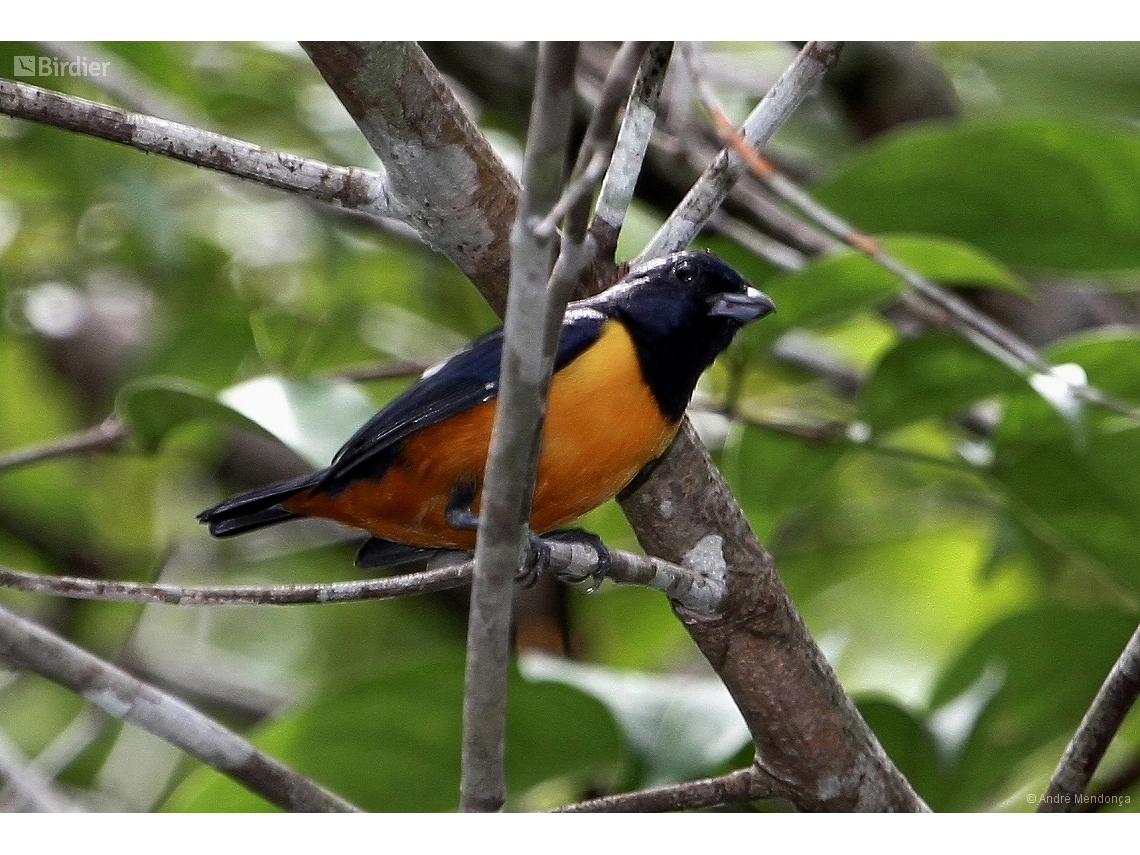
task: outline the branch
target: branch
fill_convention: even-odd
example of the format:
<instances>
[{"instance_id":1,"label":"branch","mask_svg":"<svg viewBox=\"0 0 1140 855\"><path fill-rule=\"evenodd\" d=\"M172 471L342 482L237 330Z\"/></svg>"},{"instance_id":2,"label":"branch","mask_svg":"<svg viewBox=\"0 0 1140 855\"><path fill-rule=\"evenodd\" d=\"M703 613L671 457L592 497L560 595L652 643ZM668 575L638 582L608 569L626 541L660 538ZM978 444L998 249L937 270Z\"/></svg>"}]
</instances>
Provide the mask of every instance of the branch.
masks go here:
<instances>
[{"instance_id":1,"label":"branch","mask_svg":"<svg viewBox=\"0 0 1140 855\"><path fill-rule=\"evenodd\" d=\"M0 567L0 587L34 593L75 599L129 602L177 606L294 605L350 602L411 596L458 588L472 579L473 561L469 560L441 568L389 577L339 582L267 586L201 586L104 580L70 576L51 576ZM724 582L701 565L699 554L689 566L678 566L651 556L609 549L613 567L606 577L617 584L636 584L658 589L678 604L696 612L715 612L724 596ZM597 552L588 544L551 541L548 571L558 577L572 578L585 577L597 566Z\"/></svg>"},{"instance_id":2,"label":"branch","mask_svg":"<svg viewBox=\"0 0 1140 855\"><path fill-rule=\"evenodd\" d=\"M1065 751L1039 804L1038 812L1068 812L1078 810L1083 796L1099 763L1125 717L1140 694L1140 628L1138 628L1106 678Z\"/></svg>"},{"instance_id":3,"label":"branch","mask_svg":"<svg viewBox=\"0 0 1140 855\"><path fill-rule=\"evenodd\" d=\"M19 748L7 736L4 732L0 730L0 781L6 782L3 795L7 797L4 803L8 811L25 810L41 813L63 813L72 809L55 791L49 778L22 754Z\"/></svg>"},{"instance_id":4,"label":"branch","mask_svg":"<svg viewBox=\"0 0 1140 855\"><path fill-rule=\"evenodd\" d=\"M1046 375L1062 383L1074 397L1116 412L1140 424L1140 409L1086 383L1074 382L1055 371L1053 366L1032 347L1013 333L954 294L927 279L885 251L878 243L814 200L757 151L743 133L736 131L704 79L703 66L690 47L686 47L684 54L693 78L721 139L760 181L781 200L800 212L827 233L899 277L910 287L912 293L904 294L907 304L921 316L940 326L949 326L981 350L1029 380L1036 375Z\"/></svg>"},{"instance_id":5,"label":"branch","mask_svg":"<svg viewBox=\"0 0 1140 855\"><path fill-rule=\"evenodd\" d=\"M694 239L702 226L723 203L733 185L746 171L747 165L731 147L721 151L643 251L640 258L651 258L682 249ZM822 42L809 42L800 52L790 67L784 72L746 120L742 133L749 146L759 147L767 141L815 87L838 57L842 43Z\"/></svg>"},{"instance_id":6,"label":"branch","mask_svg":"<svg viewBox=\"0 0 1140 855\"><path fill-rule=\"evenodd\" d=\"M504 759L507 681L510 656L512 581L523 565L546 398L557 346L560 323L569 294L559 295L546 287L554 265L554 240L535 233L534 223L559 200L569 136L578 43L544 43L540 46L536 85L523 169L523 194L511 236L511 275L496 409L482 492L468 628L464 705L463 758L460 809L466 811L499 811L506 800Z\"/></svg>"},{"instance_id":7,"label":"branch","mask_svg":"<svg viewBox=\"0 0 1140 855\"><path fill-rule=\"evenodd\" d=\"M257 145L174 122L128 111L0 78L0 113L38 122L143 150L296 194L301 197L376 218L390 217L407 222L410 218L392 196L384 176L366 169L333 166L314 160L262 148Z\"/></svg>"},{"instance_id":8,"label":"branch","mask_svg":"<svg viewBox=\"0 0 1140 855\"><path fill-rule=\"evenodd\" d=\"M776 794L766 776L754 766L722 776L598 798L563 807L553 811L560 813L623 812L653 812L691 810L728 804L736 804L770 798Z\"/></svg>"},{"instance_id":9,"label":"branch","mask_svg":"<svg viewBox=\"0 0 1140 855\"><path fill-rule=\"evenodd\" d=\"M579 242L589 216L592 191L597 180L603 177L615 144L614 136L618 113L632 85L649 44L644 42L626 42L619 50L609 69L579 149L574 168L561 198L535 230L542 238L552 234L560 221L569 214L567 230L579 236Z\"/></svg>"},{"instance_id":10,"label":"branch","mask_svg":"<svg viewBox=\"0 0 1140 855\"><path fill-rule=\"evenodd\" d=\"M471 565L467 562L447 567L390 577L329 583L264 586L188 586L160 583L140 583L31 573L0 566L0 587L67 598L106 601L119 601L182 606L249 605L289 605L350 602L378 599L388 599L453 589L469 582Z\"/></svg>"},{"instance_id":11,"label":"branch","mask_svg":"<svg viewBox=\"0 0 1140 855\"><path fill-rule=\"evenodd\" d=\"M772 559L756 541L740 508L687 423L651 478L621 501L646 551L677 564L703 545L710 564L727 571L728 596L713 617L678 608L678 615L732 693L750 727L764 771L780 782L780 794L803 809L926 809L891 763L844 692L801 621L774 571ZM808 46L753 115L769 137L793 103L803 98L835 51ZM483 235L485 226L493 235L479 240L505 267L508 223L512 222L514 207L503 202L504 185L484 186L477 180L470 191L485 213L470 234ZM325 63L323 73L361 123L360 80L384 80L380 72L362 73L368 60L352 61L337 68ZM424 200L446 208L450 187L429 169L420 187ZM493 306L503 309L503 280L476 276L472 279ZM385 165L401 145L402 124L392 119L392 141L379 143ZM377 83L372 113L383 116L385 107ZM363 49L352 46L340 52L356 57ZM597 292L610 283L593 280L591 285ZM463 266L457 252L445 250L447 256ZM731 153L722 153L726 165L737 160ZM682 248L672 245L659 247L660 253ZM721 178L715 181L724 188L732 182ZM399 105L388 105L389 113L397 113Z\"/></svg>"},{"instance_id":12,"label":"branch","mask_svg":"<svg viewBox=\"0 0 1140 855\"><path fill-rule=\"evenodd\" d=\"M597 244L599 257L608 260L613 260L619 233L633 196L637 179L640 173L656 118L659 98L672 51L672 42L657 42L652 45L642 61L630 95L609 168L604 179L590 231Z\"/></svg>"},{"instance_id":13,"label":"branch","mask_svg":"<svg viewBox=\"0 0 1140 855\"><path fill-rule=\"evenodd\" d=\"M508 224L514 222L519 186L475 124L466 115L436 69L417 45L406 42L302 42L311 60L348 111L384 165L388 184L410 223L431 247L452 260L477 286L500 316L505 308L510 271Z\"/></svg>"},{"instance_id":14,"label":"branch","mask_svg":"<svg viewBox=\"0 0 1140 855\"><path fill-rule=\"evenodd\" d=\"M135 724L209 765L283 809L297 811L341 812L358 810L350 803L256 749L241 737L177 699L145 683L14 612L0 606L0 655L16 666L34 671L76 692L113 717Z\"/></svg>"},{"instance_id":15,"label":"branch","mask_svg":"<svg viewBox=\"0 0 1140 855\"><path fill-rule=\"evenodd\" d=\"M48 783L47 793L54 795L49 782L62 772L105 731L106 718L102 713L91 707L84 707L66 727L33 759L26 764L27 770ZM0 812L5 813L23 809L20 801L25 798L27 787L11 785L0 791Z\"/></svg>"},{"instance_id":16,"label":"branch","mask_svg":"<svg viewBox=\"0 0 1140 855\"><path fill-rule=\"evenodd\" d=\"M129 434L128 428L115 417L111 416L98 426L72 434L42 445L21 449L0 455L0 472L12 468L62 456L96 450L112 450L119 447Z\"/></svg>"}]
</instances>

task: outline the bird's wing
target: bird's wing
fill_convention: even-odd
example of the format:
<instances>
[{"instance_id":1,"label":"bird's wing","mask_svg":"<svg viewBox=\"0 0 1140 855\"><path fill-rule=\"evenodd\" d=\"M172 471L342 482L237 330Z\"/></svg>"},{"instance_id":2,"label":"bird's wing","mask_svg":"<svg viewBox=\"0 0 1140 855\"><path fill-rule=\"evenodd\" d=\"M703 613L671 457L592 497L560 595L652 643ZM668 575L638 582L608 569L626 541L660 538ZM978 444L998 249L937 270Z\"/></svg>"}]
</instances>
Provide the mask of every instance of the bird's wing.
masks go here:
<instances>
[{"instance_id":1,"label":"bird's wing","mask_svg":"<svg viewBox=\"0 0 1140 855\"><path fill-rule=\"evenodd\" d=\"M379 477L387 468L400 441L417 431L497 397L504 332L499 328L483 336L433 370L376 414L351 437L336 455L322 479L322 486L342 479L345 475L361 473L366 477ZM554 370L563 367L599 338L605 316L593 308L577 308L570 311L563 322Z\"/></svg>"}]
</instances>

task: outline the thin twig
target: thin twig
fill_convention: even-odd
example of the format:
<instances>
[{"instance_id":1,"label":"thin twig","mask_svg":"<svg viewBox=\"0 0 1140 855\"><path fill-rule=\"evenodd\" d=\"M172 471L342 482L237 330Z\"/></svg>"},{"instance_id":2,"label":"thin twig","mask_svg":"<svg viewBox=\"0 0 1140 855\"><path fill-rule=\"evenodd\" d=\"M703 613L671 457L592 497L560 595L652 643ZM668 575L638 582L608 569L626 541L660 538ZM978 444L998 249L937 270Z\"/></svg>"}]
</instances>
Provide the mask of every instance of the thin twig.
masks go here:
<instances>
[{"instance_id":1,"label":"thin twig","mask_svg":"<svg viewBox=\"0 0 1140 855\"><path fill-rule=\"evenodd\" d=\"M1111 410L1140 423L1140 408L1087 384L1074 382L1054 371L1054 367L1032 347L1007 329L954 294L927 279L884 250L873 238L859 231L833 212L821 205L782 173L760 153L744 133L736 131L705 79L700 59L687 44L683 53L702 100L721 139L747 167L749 171L780 199L799 211L830 235L878 264L904 281L925 305L916 307L914 299L907 302L913 308L935 309L940 315L931 316L928 310L922 314L940 325L948 325L976 346L1025 378L1038 374L1049 375L1064 383L1073 396Z\"/></svg>"},{"instance_id":2,"label":"thin twig","mask_svg":"<svg viewBox=\"0 0 1140 855\"><path fill-rule=\"evenodd\" d=\"M549 238L553 236L559 222L584 199L588 204L595 184L605 173L607 162L605 152L597 151L583 172L572 179L567 185L562 195L543 220L533 227L535 234L542 238Z\"/></svg>"},{"instance_id":3,"label":"thin twig","mask_svg":"<svg viewBox=\"0 0 1140 855\"><path fill-rule=\"evenodd\" d=\"M457 588L471 581L473 562L469 560L441 568L383 578L326 583L264 586L202 586L103 580L69 576L49 576L0 566L0 587L15 590L76 599L130 602L178 606L295 605L352 602L419 595ZM663 591L675 602L695 612L713 612L724 595L724 585L696 564L684 567L650 556L611 549L612 567L607 578L616 583L644 585ZM597 566L597 553L587 544L549 541L550 557L548 572L563 578L582 578Z\"/></svg>"},{"instance_id":4,"label":"thin twig","mask_svg":"<svg viewBox=\"0 0 1140 855\"><path fill-rule=\"evenodd\" d=\"M460 807L462 811L499 811L507 799L504 762L507 683L513 578L522 566L536 472L545 398L554 361L558 324L566 304L557 305L547 286L554 264L555 241L535 234L533 226L558 200L563 179L573 100L573 79L578 43L545 43L540 46L534 98L523 167L523 196L511 235L511 269L497 405L482 490L467 638Z\"/></svg>"},{"instance_id":5,"label":"thin twig","mask_svg":"<svg viewBox=\"0 0 1140 855\"><path fill-rule=\"evenodd\" d=\"M112 450L120 446L129 434L128 428L113 415L98 426L71 434L42 445L20 449L0 455L0 472L16 467L68 455L96 450Z\"/></svg>"},{"instance_id":6,"label":"thin twig","mask_svg":"<svg viewBox=\"0 0 1140 855\"><path fill-rule=\"evenodd\" d=\"M721 805L749 802L773 797L775 794L765 775L755 767L748 767L722 776L592 799L560 808L553 812L568 813L607 812L655 812L699 809Z\"/></svg>"},{"instance_id":7,"label":"thin twig","mask_svg":"<svg viewBox=\"0 0 1140 855\"><path fill-rule=\"evenodd\" d=\"M1038 812L1071 812L1079 809L1084 794L1100 761L1127 714L1140 694L1140 627L1138 627L1102 685L1064 753L1045 792L1039 801Z\"/></svg>"},{"instance_id":8,"label":"thin twig","mask_svg":"<svg viewBox=\"0 0 1140 855\"><path fill-rule=\"evenodd\" d=\"M55 791L48 776L33 764L8 737L6 733L0 730L0 782L6 782L3 795L8 799L9 810L23 810L41 813L62 813L71 809Z\"/></svg>"},{"instance_id":9,"label":"thin twig","mask_svg":"<svg viewBox=\"0 0 1140 855\"><path fill-rule=\"evenodd\" d=\"M99 425L67 435L43 444L19 449L0 455L0 472L18 467L64 456L95 451L112 451L118 449L130 435L130 428L115 415L111 415ZM388 379L397 379L420 375L434 363L410 360L401 360L375 365L367 365L328 372L325 376L360 382Z\"/></svg>"},{"instance_id":10,"label":"thin twig","mask_svg":"<svg viewBox=\"0 0 1140 855\"><path fill-rule=\"evenodd\" d=\"M788 271L801 269L808 263L805 254L757 231L740 221L718 210L713 215L706 226L706 230L724 235L780 270Z\"/></svg>"},{"instance_id":11,"label":"thin twig","mask_svg":"<svg viewBox=\"0 0 1140 855\"><path fill-rule=\"evenodd\" d=\"M22 571L0 566L0 587L76 599L136 602L180 606L249 605L287 605L354 602L365 600L398 598L452 589L465 584L470 578L470 561L447 567L390 577L327 583L263 586L192 586L163 583L140 583L67 576L50 576Z\"/></svg>"},{"instance_id":12,"label":"thin twig","mask_svg":"<svg viewBox=\"0 0 1140 855\"><path fill-rule=\"evenodd\" d=\"M640 258L652 258L685 248L724 201L735 182L745 173L748 164L729 146L721 151L643 251ZM816 87L824 74L837 60L842 43L828 42L808 42L745 121L742 133L750 148L765 144L793 111Z\"/></svg>"},{"instance_id":13,"label":"thin twig","mask_svg":"<svg viewBox=\"0 0 1140 855\"><path fill-rule=\"evenodd\" d=\"M587 126L563 198L571 192L571 188L583 187L593 190L597 180L603 177L619 133L618 114L636 83L636 76L651 42L627 41L618 50L611 63ZM592 198L580 191L577 200L564 211L568 231L577 236L574 243L580 243L588 222ZM545 220L561 220L563 213L557 212L561 201Z\"/></svg>"},{"instance_id":14,"label":"thin twig","mask_svg":"<svg viewBox=\"0 0 1140 855\"><path fill-rule=\"evenodd\" d=\"M0 79L0 113L62 128L200 166L373 217L389 217L410 223L408 214L393 198L384 175L365 169L336 166L282 152L268 150L257 145L179 123L127 111L21 83Z\"/></svg>"},{"instance_id":15,"label":"thin twig","mask_svg":"<svg viewBox=\"0 0 1140 855\"><path fill-rule=\"evenodd\" d=\"M181 701L141 681L65 639L6 608L0 606L0 655L18 667L34 671L76 692L112 716L137 725L209 765L281 808L296 811L340 812L357 810L352 804L263 753L241 737Z\"/></svg>"},{"instance_id":16,"label":"thin twig","mask_svg":"<svg viewBox=\"0 0 1140 855\"><path fill-rule=\"evenodd\" d=\"M107 717L93 707L84 707L64 729L36 756L28 762L27 768L37 773L49 782L61 773L106 730ZM10 787L0 791L0 812L19 810L20 794Z\"/></svg>"},{"instance_id":17,"label":"thin twig","mask_svg":"<svg viewBox=\"0 0 1140 855\"><path fill-rule=\"evenodd\" d=\"M619 233L632 200L637 179L648 148L657 113L658 102L673 47L671 42L656 42L650 46L642 61L633 87L607 172L602 185L590 231L597 245L599 258L613 260Z\"/></svg>"}]
</instances>

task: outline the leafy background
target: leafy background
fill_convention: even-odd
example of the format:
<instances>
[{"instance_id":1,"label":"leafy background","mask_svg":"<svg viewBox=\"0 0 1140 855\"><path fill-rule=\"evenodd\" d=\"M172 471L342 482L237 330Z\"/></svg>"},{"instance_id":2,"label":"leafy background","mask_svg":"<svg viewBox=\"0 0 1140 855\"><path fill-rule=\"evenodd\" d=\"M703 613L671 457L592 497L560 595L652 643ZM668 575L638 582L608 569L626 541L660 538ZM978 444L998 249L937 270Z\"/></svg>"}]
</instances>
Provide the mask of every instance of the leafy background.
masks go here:
<instances>
[{"instance_id":1,"label":"leafy background","mask_svg":"<svg viewBox=\"0 0 1140 855\"><path fill-rule=\"evenodd\" d=\"M1029 810L1096 689L1137 623L1140 589L1140 425L1056 398L948 333L901 334L881 313L902 287L892 276L845 252L814 261L800 272L778 272L726 238L705 240L775 299L780 312L749 331L704 380L697 405L733 401L736 420L697 410L694 416L812 630L892 757L935 810ZM0 117L0 450L42 443L119 414L134 431L127 448L0 471L0 565L41 572L192 583L277 583L350 578L353 538L330 526L299 524L228 542L212 542L193 516L229 492L322 463L369 413L409 381L346 382L330 372L395 359L434 361L495 324L494 316L454 267L422 246L221 176L54 129ZM1140 48L1127 44L937 44L925 48L955 95L959 120L918 122L861 142L826 90L775 137L772 150L810 166L809 190L931 279L1014 304L1072 313L1072 297L1109 300L1115 311L1055 338L1033 323L1027 332L1056 364L1079 364L1093 384L1133 402L1140 400L1140 348L1134 292L1140 284ZM184 697L367 810L454 810L457 800L464 616L461 596L318 607L182 609L58 601L0 591L1 600ZM748 763L747 734L722 690L659 594L607 585L594 595L553 591L559 605L520 627L520 664L512 684L507 761L513 809L544 808L595 793L716 773ZM376 166L375 157L298 47L278 44L113 43L98 47L192 124L333 163ZM47 751L65 788L90 808L259 811L268 805L131 726L104 720L76 697L34 676L0 671L0 735L29 757ZM866 378L854 398L773 356L774 341L803 334ZM1108 778L1140 757L1140 720L1130 715L1102 767ZM490 107L476 114L509 163L518 160L521 129ZM780 68L787 46L717 45L721 61ZM619 509L609 504L584 521L615 547L637 547ZM621 255L634 256L665 212L642 204L622 236ZM560 610L568 627L576 661L537 652ZM110 99L89 80L33 81L96 100ZM0 43L0 74L20 55L46 53L42 44ZM959 416L977 403L992 427L980 434ZM826 425L812 435L786 426Z\"/></svg>"}]
</instances>

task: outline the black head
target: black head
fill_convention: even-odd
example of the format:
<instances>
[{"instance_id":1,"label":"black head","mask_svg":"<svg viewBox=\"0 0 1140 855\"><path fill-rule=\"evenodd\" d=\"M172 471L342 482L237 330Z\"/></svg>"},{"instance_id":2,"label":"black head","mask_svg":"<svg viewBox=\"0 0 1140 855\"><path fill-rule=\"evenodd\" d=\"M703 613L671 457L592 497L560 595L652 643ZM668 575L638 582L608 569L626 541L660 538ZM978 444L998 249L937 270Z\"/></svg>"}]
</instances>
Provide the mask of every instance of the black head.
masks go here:
<instances>
[{"instance_id":1,"label":"black head","mask_svg":"<svg viewBox=\"0 0 1140 855\"><path fill-rule=\"evenodd\" d=\"M635 266L621 281L602 296L606 312L623 321L634 339L644 376L667 417L678 419L684 412L700 375L730 343L739 328L774 311L774 303L723 261L708 252L681 252Z\"/></svg>"}]
</instances>

